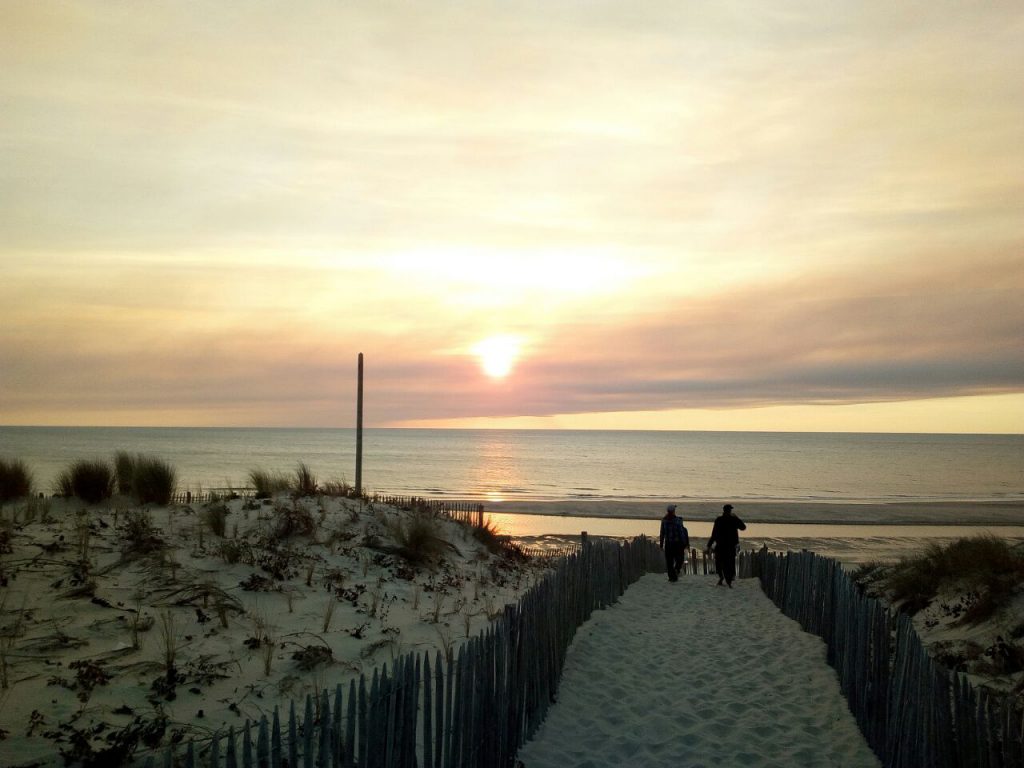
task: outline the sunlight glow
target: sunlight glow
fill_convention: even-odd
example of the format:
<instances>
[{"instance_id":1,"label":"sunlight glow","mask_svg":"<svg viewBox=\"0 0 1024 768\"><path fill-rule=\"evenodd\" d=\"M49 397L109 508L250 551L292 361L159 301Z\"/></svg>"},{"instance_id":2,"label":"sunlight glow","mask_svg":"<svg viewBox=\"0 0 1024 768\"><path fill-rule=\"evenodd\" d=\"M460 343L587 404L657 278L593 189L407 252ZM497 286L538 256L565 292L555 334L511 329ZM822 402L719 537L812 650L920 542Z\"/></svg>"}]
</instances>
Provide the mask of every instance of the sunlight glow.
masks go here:
<instances>
[{"instance_id":1,"label":"sunlight glow","mask_svg":"<svg viewBox=\"0 0 1024 768\"><path fill-rule=\"evenodd\" d=\"M630 285L651 274L649 268L635 256L628 258L609 250L578 247L572 250L535 247L526 250L508 251L500 248L479 246L471 248L446 245L442 247L424 247L380 257L376 267L405 282L414 276L417 284L442 287L449 291L456 285L463 301L476 296L490 305L528 303L537 295L566 299L621 293Z\"/></svg>"},{"instance_id":2,"label":"sunlight glow","mask_svg":"<svg viewBox=\"0 0 1024 768\"><path fill-rule=\"evenodd\" d=\"M482 369L486 375L498 379L503 378L509 374L519 356L521 345L521 339L516 336L504 334L490 337L479 342L472 348L473 353L479 358Z\"/></svg>"}]
</instances>

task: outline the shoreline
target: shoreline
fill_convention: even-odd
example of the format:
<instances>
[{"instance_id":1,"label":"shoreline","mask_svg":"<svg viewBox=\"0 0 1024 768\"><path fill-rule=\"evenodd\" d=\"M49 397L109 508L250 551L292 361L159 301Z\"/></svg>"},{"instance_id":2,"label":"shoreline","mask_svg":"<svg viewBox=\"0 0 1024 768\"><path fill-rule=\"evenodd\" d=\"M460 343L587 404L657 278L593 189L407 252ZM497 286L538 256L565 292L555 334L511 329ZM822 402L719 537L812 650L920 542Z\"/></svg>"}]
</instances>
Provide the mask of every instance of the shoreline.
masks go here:
<instances>
[{"instance_id":1,"label":"shoreline","mask_svg":"<svg viewBox=\"0 0 1024 768\"><path fill-rule=\"evenodd\" d=\"M736 515L745 520L769 524L923 526L945 525L970 527L983 526L1024 526L1024 501L989 501L967 502L960 501L856 502L794 502L733 500ZM666 503L677 503L679 515L688 521L711 523L721 512L720 502L689 502L667 499L660 501L516 501L484 502L485 513L561 517L570 516L629 520L658 519L663 515Z\"/></svg>"}]
</instances>

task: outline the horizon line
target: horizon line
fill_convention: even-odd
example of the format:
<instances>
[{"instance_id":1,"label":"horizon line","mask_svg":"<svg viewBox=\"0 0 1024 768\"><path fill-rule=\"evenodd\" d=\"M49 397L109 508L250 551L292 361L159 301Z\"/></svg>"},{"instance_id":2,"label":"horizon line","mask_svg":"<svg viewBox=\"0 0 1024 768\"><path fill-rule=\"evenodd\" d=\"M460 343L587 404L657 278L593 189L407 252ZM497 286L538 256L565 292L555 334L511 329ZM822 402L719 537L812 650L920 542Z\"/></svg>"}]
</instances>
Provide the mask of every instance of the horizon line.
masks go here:
<instances>
[{"instance_id":1,"label":"horizon line","mask_svg":"<svg viewBox=\"0 0 1024 768\"><path fill-rule=\"evenodd\" d=\"M562 427L456 426L364 426L365 429L403 431L502 432L654 432L677 433L806 434L919 435L958 436L997 436L1024 437L1024 432L959 432L935 431L824 430L744 429L731 428L713 429L579 427L566 428ZM83 424L0 424L0 429L123 429L130 430L153 429L186 429L190 430L213 429L261 430L356 430L356 426L264 425L151 425L142 424L126 425Z\"/></svg>"}]
</instances>

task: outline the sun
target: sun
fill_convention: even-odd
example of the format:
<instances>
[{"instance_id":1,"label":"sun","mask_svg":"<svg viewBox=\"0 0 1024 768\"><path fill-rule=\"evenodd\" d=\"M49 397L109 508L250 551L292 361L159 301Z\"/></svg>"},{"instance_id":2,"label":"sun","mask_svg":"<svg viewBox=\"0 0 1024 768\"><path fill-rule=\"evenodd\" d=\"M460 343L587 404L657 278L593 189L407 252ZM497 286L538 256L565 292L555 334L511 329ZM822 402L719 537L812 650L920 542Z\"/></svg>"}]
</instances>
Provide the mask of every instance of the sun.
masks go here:
<instances>
[{"instance_id":1,"label":"sun","mask_svg":"<svg viewBox=\"0 0 1024 768\"><path fill-rule=\"evenodd\" d=\"M471 350L479 359L483 372L492 378L499 379L506 377L511 371L520 354L521 341L519 337L508 335L495 335L478 342Z\"/></svg>"}]
</instances>

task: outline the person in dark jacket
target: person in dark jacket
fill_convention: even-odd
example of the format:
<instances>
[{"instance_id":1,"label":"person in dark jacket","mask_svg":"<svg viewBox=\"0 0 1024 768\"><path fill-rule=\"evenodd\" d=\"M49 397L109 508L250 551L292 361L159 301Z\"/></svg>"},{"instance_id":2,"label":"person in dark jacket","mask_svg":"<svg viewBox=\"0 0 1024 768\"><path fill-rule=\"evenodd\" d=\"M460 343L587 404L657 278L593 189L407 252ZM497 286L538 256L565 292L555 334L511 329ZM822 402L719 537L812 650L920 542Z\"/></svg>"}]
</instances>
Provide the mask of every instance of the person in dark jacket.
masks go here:
<instances>
[{"instance_id":1,"label":"person in dark jacket","mask_svg":"<svg viewBox=\"0 0 1024 768\"><path fill-rule=\"evenodd\" d=\"M659 546L664 550L669 581L673 582L677 581L685 558L685 553L689 547L689 541L688 532L681 519L675 515L676 505L668 505L666 515L662 518L659 541Z\"/></svg>"},{"instance_id":2,"label":"person in dark jacket","mask_svg":"<svg viewBox=\"0 0 1024 768\"><path fill-rule=\"evenodd\" d=\"M713 550L715 555L716 571L719 576L718 585L725 583L731 588L735 576L736 564L736 553L739 542L739 530L746 530L746 526L741 519L732 514L733 506L727 503L723 508L723 514L716 518L708 545L708 550Z\"/></svg>"}]
</instances>

